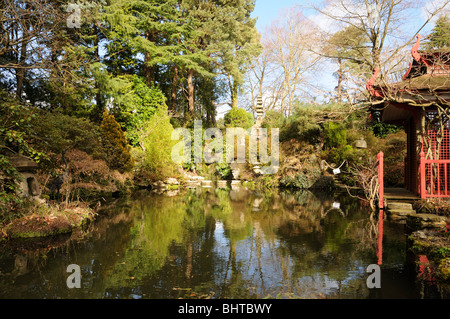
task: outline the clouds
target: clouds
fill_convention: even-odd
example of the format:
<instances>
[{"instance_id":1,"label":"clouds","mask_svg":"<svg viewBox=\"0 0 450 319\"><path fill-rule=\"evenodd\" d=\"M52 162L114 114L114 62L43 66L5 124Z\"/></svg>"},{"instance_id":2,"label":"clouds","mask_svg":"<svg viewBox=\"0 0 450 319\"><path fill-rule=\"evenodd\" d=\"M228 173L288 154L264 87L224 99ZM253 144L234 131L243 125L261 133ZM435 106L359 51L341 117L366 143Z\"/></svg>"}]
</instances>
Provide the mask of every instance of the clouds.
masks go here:
<instances>
[{"instance_id":1,"label":"clouds","mask_svg":"<svg viewBox=\"0 0 450 319\"><path fill-rule=\"evenodd\" d=\"M334 33L343 29L351 25L359 26L363 25L372 28L377 27L379 28L382 20L381 16L387 8L383 1L365 1L341 0L339 1L324 1L318 4L314 3L308 4L318 13L308 17L313 21L324 31L328 33Z\"/></svg>"},{"instance_id":2,"label":"clouds","mask_svg":"<svg viewBox=\"0 0 450 319\"><path fill-rule=\"evenodd\" d=\"M383 24L386 23L386 17L390 17L389 20L390 28L389 33L402 29L408 34L415 32L421 28L427 20L430 20L425 29L430 29L430 27L442 13L450 14L450 0L405 0L397 1L394 5L389 1L380 1L340 0L336 1L330 0L310 2L309 0L305 0L305 4L311 8L315 8L316 12L307 16L313 21L325 32L330 33L334 33L351 24L356 25L363 25L365 29L376 28L384 28ZM394 7L395 14L391 16L390 13Z\"/></svg>"},{"instance_id":3,"label":"clouds","mask_svg":"<svg viewBox=\"0 0 450 319\"><path fill-rule=\"evenodd\" d=\"M336 32L340 30L339 29L336 24L334 19L332 19L329 17L325 15L319 13L312 15L308 16L308 18L316 24L323 32L331 34Z\"/></svg>"}]
</instances>

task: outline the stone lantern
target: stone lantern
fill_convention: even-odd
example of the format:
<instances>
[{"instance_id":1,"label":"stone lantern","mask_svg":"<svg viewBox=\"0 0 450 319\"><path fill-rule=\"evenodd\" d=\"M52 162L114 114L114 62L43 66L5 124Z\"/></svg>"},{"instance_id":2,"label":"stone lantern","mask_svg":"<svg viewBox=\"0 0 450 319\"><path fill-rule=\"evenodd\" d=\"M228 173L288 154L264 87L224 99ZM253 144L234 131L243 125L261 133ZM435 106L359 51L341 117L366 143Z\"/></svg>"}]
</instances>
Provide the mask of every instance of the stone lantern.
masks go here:
<instances>
[{"instance_id":1,"label":"stone lantern","mask_svg":"<svg viewBox=\"0 0 450 319\"><path fill-rule=\"evenodd\" d=\"M264 111L262 97L260 94L257 98L256 113L256 127L261 127L264 115Z\"/></svg>"},{"instance_id":2,"label":"stone lantern","mask_svg":"<svg viewBox=\"0 0 450 319\"><path fill-rule=\"evenodd\" d=\"M366 149L367 147L367 143L362 136L361 138L355 141L355 147L361 149Z\"/></svg>"},{"instance_id":3,"label":"stone lantern","mask_svg":"<svg viewBox=\"0 0 450 319\"><path fill-rule=\"evenodd\" d=\"M19 195L23 197L35 197L41 195L41 189L38 181L34 173L38 166L36 162L25 156L20 154L16 154L9 156L9 158L14 167L18 170L20 175L19 186Z\"/></svg>"},{"instance_id":4,"label":"stone lantern","mask_svg":"<svg viewBox=\"0 0 450 319\"><path fill-rule=\"evenodd\" d=\"M257 119L261 119L262 118L264 114L263 105L262 97L260 94L257 98L257 102L256 111Z\"/></svg>"}]
</instances>

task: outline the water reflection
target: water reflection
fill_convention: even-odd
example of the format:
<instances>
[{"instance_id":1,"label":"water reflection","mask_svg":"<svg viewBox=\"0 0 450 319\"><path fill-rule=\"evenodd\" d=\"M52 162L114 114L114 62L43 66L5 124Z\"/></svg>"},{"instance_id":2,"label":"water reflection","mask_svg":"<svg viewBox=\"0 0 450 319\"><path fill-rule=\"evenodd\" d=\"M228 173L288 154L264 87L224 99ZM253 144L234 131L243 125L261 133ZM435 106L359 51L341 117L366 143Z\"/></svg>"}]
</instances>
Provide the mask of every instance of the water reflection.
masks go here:
<instances>
[{"instance_id":1,"label":"water reflection","mask_svg":"<svg viewBox=\"0 0 450 319\"><path fill-rule=\"evenodd\" d=\"M413 280L406 280L404 266L406 252L404 231L385 224L385 234L383 267L389 271L398 269L396 276L401 278L400 285L393 288L393 280L386 276L384 284L389 290L370 291L366 285L366 267L376 262L376 221L358 200L345 196L316 195L309 192L270 192L260 193L244 190L208 189L201 188L177 193L159 194L140 192L129 199L104 210L100 218L86 229L68 236L36 241L15 241L3 245L0 257L0 298L259 298L270 297L293 298L315 298L418 297ZM66 285L66 266L74 263L80 265L82 273L82 289L68 289Z\"/></svg>"}]
</instances>

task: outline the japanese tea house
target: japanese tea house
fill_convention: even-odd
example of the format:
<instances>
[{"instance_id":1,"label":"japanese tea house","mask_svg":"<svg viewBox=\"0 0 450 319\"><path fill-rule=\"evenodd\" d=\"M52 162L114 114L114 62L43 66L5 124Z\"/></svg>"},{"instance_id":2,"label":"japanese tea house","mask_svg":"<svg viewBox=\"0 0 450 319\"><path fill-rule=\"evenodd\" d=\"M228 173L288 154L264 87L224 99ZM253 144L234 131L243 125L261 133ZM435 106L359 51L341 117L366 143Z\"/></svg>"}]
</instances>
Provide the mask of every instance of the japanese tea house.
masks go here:
<instances>
[{"instance_id":1,"label":"japanese tea house","mask_svg":"<svg viewBox=\"0 0 450 319\"><path fill-rule=\"evenodd\" d=\"M432 197L450 197L450 48L443 50L419 51L420 35L417 35L417 41L411 51L413 60L403 77L402 81L391 84L387 84L378 78L379 69L375 69L373 77L368 81L366 87L370 94L372 102L371 113L375 119L383 122L403 125L407 134L407 153L405 161L405 188L423 198Z\"/></svg>"}]
</instances>

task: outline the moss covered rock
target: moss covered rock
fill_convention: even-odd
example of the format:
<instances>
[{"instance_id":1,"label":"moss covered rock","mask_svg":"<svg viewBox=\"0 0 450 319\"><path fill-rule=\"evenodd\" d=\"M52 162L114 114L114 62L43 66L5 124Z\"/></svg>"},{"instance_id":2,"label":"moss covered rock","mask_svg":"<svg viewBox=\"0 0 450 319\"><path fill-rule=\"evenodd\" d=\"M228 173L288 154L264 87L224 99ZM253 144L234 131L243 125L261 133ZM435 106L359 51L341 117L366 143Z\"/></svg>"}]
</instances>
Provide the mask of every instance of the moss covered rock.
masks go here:
<instances>
[{"instance_id":1,"label":"moss covered rock","mask_svg":"<svg viewBox=\"0 0 450 319\"><path fill-rule=\"evenodd\" d=\"M426 229L413 232L409 237L411 243L410 250L417 256L423 255L427 256L430 262L436 270L436 276L441 280L446 281L450 280L450 236L448 232L439 232L435 230Z\"/></svg>"},{"instance_id":2,"label":"moss covered rock","mask_svg":"<svg viewBox=\"0 0 450 319\"><path fill-rule=\"evenodd\" d=\"M414 229L430 228L445 229L447 224L447 218L443 216L439 216L434 214L421 214L423 213L416 214L412 213L407 215L406 221L408 226Z\"/></svg>"},{"instance_id":3,"label":"moss covered rock","mask_svg":"<svg viewBox=\"0 0 450 319\"><path fill-rule=\"evenodd\" d=\"M450 281L450 258L444 258L446 259L442 259L438 267L438 276L447 281Z\"/></svg>"}]
</instances>

